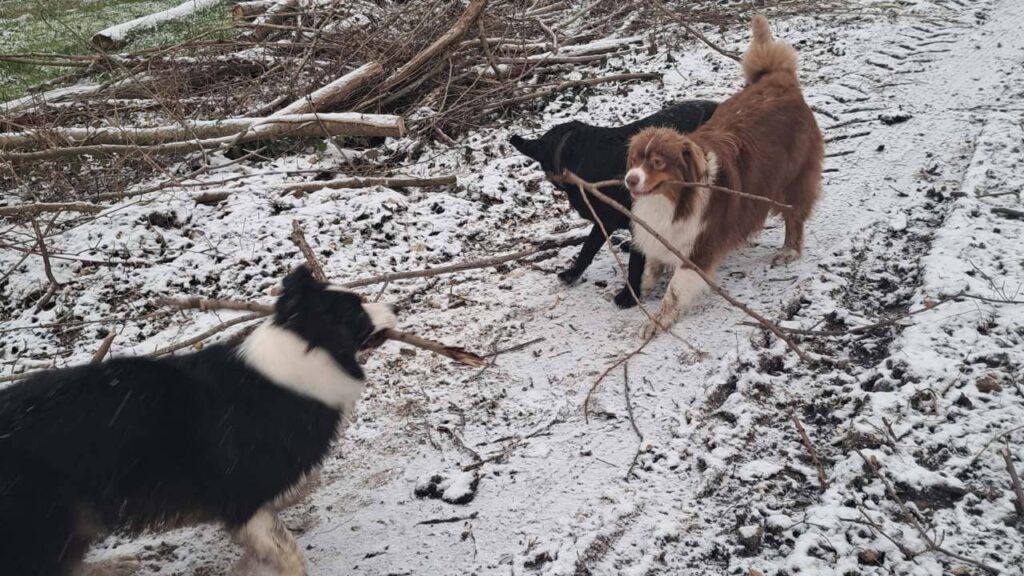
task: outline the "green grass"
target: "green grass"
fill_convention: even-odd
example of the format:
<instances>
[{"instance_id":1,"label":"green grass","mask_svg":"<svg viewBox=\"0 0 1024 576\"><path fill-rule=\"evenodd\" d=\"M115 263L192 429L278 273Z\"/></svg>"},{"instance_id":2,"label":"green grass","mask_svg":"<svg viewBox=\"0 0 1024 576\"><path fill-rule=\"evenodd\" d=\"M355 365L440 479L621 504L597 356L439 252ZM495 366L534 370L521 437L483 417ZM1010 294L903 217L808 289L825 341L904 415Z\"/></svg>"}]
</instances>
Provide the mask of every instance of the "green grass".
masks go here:
<instances>
[{"instance_id":1,"label":"green grass","mask_svg":"<svg viewBox=\"0 0 1024 576\"><path fill-rule=\"evenodd\" d=\"M90 54L96 51L90 41L93 34L107 27L175 6L183 0L0 0L0 53L5 55L32 52L68 54ZM181 21L167 23L161 26L140 32L126 49L132 51L172 44L208 31L231 25L227 0L210 8L200 11ZM43 82L77 70L72 68L5 62L0 62L0 102L23 96L28 89Z\"/></svg>"}]
</instances>

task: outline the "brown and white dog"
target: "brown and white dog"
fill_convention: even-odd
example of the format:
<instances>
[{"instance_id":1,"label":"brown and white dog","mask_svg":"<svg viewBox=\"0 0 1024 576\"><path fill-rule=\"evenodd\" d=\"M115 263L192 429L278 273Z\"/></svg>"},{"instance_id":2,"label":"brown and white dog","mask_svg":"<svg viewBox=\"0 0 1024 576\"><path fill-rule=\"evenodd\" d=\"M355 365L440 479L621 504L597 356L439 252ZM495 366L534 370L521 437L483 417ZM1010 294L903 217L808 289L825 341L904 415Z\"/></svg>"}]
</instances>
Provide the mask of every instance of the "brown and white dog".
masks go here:
<instances>
[{"instance_id":1,"label":"brown and white dog","mask_svg":"<svg viewBox=\"0 0 1024 576\"><path fill-rule=\"evenodd\" d=\"M752 21L752 44L741 61L747 83L742 91L720 104L711 120L687 136L666 128L647 128L633 137L629 148L626 184L634 198L633 211L711 277L724 256L762 229L769 212L778 212L769 204L697 186L684 186L681 182L714 184L791 205L792 209L782 210L786 230L783 250L774 259L772 264L788 263L799 257L803 243L803 228L820 192L824 142L812 112L803 98L797 78L797 52L786 42L774 40L767 19L759 14ZM704 289L706 284L694 270L681 267L681 261L656 238L634 223L633 232L634 243L647 257L642 289L649 288L664 265L676 268L654 323L644 326L643 337L651 336L659 326L667 329Z\"/></svg>"}]
</instances>

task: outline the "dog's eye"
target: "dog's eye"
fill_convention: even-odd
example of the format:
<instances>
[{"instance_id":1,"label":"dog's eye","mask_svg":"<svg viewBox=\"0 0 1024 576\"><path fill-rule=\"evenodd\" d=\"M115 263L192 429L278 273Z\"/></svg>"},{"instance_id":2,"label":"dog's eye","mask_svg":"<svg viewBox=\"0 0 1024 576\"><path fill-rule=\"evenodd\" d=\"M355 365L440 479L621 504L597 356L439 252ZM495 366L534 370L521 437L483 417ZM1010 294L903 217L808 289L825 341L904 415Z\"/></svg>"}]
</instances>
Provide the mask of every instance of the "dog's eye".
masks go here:
<instances>
[{"instance_id":1,"label":"dog's eye","mask_svg":"<svg viewBox=\"0 0 1024 576\"><path fill-rule=\"evenodd\" d=\"M665 163L663 159L656 157L651 160L652 165L655 170L663 170L665 167Z\"/></svg>"}]
</instances>

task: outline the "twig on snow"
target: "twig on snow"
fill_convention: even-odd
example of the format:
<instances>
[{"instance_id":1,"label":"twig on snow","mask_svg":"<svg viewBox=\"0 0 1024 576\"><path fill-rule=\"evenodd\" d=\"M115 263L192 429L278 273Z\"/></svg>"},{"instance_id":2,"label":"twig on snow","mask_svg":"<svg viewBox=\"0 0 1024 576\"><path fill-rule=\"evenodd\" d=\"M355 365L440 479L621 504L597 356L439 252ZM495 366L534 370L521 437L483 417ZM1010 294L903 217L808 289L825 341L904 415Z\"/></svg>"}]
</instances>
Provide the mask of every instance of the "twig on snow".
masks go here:
<instances>
[{"instance_id":1,"label":"twig on snow","mask_svg":"<svg viewBox=\"0 0 1024 576\"><path fill-rule=\"evenodd\" d=\"M654 335L651 335L638 347L621 358L607 368L591 386L586 395L584 400L583 407L585 422L589 424L589 407L592 395L600 384L607 376L610 372L630 359L637 354L642 351L645 346L653 340Z\"/></svg>"},{"instance_id":2,"label":"twig on snow","mask_svg":"<svg viewBox=\"0 0 1024 576\"><path fill-rule=\"evenodd\" d=\"M631 394L628 367L628 360L623 363L624 385L624 393L627 410L631 426L638 438L638 446L631 463L625 475L625 481L628 482L638 461L639 457L643 450L645 438L643 434L637 426L631 400Z\"/></svg>"},{"instance_id":3,"label":"twig on snow","mask_svg":"<svg viewBox=\"0 0 1024 576\"><path fill-rule=\"evenodd\" d=\"M1016 498L1014 505L1018 517L1024 518L1024 490L1022 490L1021 481L1019 476L1013 463L1008 440L1004 438L1004 445L1001 452L1009 475L1011 479L1011 484Z\"/></svg>"},{"instance_id":4,"label":"twig on snow","mask_svg":"<svg viewBox=\"0 0 1024 576\"><path fill-rule=\"evenodd\" d=\"M35 306L37 310L41 310L51 299L59 286L59 283L54 276L52 270L48 252L43 235L38 225L37 221L33 219L31 223L37 242L39 253L43 261L45 274L49 282L49 286L46 292L37 302Z\"/></svg>"},{"instance_id":5,"label":"twig on snow","mask_svg":"<svg viewBox=\"0 0 1024 576\"><path fill-rule=\"evenodd\" d=\"M802 443L807 450L813 462L816 467L821 491L824 492L828 486L828 481L822 463L812 442L808 434L795 412L791 412L790 416L800 436Z\"/></svg>"},{"instance_id":6,"label":"twig on snow","mask_svg":"<svg viewBox=\"0 0 1024 576\"><path fill-rule=\"evenodd\" d=\"M92 358L90 363L96 364L101 363L107 355L116 336L117 332L112 329L104 339Z\"/></svg>"},{"instance_id":7,"label":"twig on snow","mask_svg":"<svg viewBox=\"0 0 1024 576\"><path fill-rule=\"evenodd\" d=\"M478 512L474 512L467 516L458 516L447 518L432 519L419 522L415 525L432 525L449 523L453 523L476 519L478 516Z\"/></svg>"},{"instance_id":8,"label":"twig on snow","mask_svg":"<svg viewBox=\"0 0 1024 576\"><path fill-rule=\"evenodd\" d=\"M451 265L434 267L416 271L395 272L347 282L339 285L345 288L354 288L372 285L380 283L406 279L428 277L475 269L493 267L510 261L519 260L538 253L580 244L584 241L585 237L574 237L566 239L544 242L530 248L510 254L485 258Z\"/></svg>"}]
</instances>

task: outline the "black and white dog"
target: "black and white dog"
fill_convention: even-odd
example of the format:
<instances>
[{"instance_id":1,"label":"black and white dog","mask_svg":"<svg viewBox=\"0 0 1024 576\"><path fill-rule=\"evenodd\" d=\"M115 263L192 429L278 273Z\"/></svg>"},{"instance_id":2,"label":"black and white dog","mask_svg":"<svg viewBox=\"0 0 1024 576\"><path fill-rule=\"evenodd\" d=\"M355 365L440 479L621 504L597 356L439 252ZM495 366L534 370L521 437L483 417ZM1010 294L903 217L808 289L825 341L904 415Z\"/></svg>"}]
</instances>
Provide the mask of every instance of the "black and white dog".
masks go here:
<instances>
[{"instance_id":1,"label":"black and white dog","mask_svg":"<svg viewBox=\"0 0 1024 576\"><path fill-rule=\"evenodd\" d=\"M622 178L626 170L626 155L631 137L646 127L669 127L685 133L692 132L712 116L717 106L713 101L694 100L681 102L635 122L619 127L598 127L575 121L558 125L550 129L540 138L535 140L525 139L517 135L510 137L510 144L523 154L540 163L547 176L556 176L567 170L590 182ZM580 216L595 223L573 265L558 275L561 280L570 284L576 281L589 266L606 239L577 187L553 183L566 192L571 205ZM629 227L630 220L596 198L589 197L590 203L608 232ZM631 249L628 270L628 282L639 295L644 265L644 254ZM632 199L626 187L618 186L602 190L625 207L631 207ZM628 287L624 287L613 299L619 307L630 307L636 304Z\"/></svg>"},{"instance_id":2,"label":"black and white dog","mask_svg":"<svg viewBox=\"0 0 1024 576\"><path fill-rule=\"evenodd\" d=\"M49 372L0 390L0 573L22 576L68 575L77 570L91 542L116 528L134 532L205 522L221 522L244 549L235 574L305 575L303 552L276 514L290 502L326 456L343 418L349 418L363 387L364 374L355 355L374 333L394 325L397 319L386 304L363 304L358 295L332 289L316 280L303 266L287 276L273 316L237 345L212 345L197 353L164 359L126 358Z\"/></svg>"}]
</instances>

